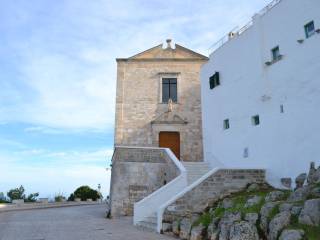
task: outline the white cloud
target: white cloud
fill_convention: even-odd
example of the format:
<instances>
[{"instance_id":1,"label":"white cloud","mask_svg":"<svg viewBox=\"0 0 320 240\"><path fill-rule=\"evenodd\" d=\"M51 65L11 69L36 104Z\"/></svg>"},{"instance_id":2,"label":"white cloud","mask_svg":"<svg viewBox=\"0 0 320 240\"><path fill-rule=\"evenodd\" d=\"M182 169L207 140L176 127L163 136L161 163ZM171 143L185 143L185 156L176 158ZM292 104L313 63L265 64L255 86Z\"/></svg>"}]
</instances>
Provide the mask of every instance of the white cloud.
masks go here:
<instances>
[{"instance_id":1,"label":"white cloud","mask_svg":"<svg viewBox=\"0 0 320 240\"><path fill-rule=\"evenodd\" d=\"M11 159L15 159L14 163L18 164L22 161L37 157L43 160L40 162L33 160L34 161L29 160L27 165L38 166L46 166L48 167L54 165L66 165L83 164L100 165L104 164L106 166L109 164L113 153L113 149L109 148L100 149L94 150L89 151L89 150L78 151L74 150L62 151L55 151L43 149L33 149L27 148L29 149L24 149L12 152L10 153Z\"/></svg>"},{"instance_id":2,"label":"white cloud","mask_svg":"<svg viewBox=\"0 0 320 240\"><path fill-rule=\"evenodd\" d=\"M0 192L5 192L12 188L16 187L23 184L28 192L40 192L40 196L45 197L54 197L54 194L59 193L69 194L81 185L88 185L96 189L98 183L102 184L102 191L105 196L109 193L110 179L110 172L107 168L113 152L113 149L101 149L93 151L51 151L40 149L28 149L9 154L11 155L0 152L0 167L1 171ZM20 162L40 156L41 162L29 161L26 165Z\"/></svg>"},{"instance_id":3,"label":"white cloud","mask_svg":"<svg viewBox=\"0 0 320 240\"><path fill-rule=\"evenodd\" d=\"M109 194L110 176L110 171L108 171L102 167L82 165L71 165L64 166L58 165L47 168L22 166L18 166L4 163L1 160L0 164L1 174L0 191L6 192L10 189L23 185L28 193L35 192L39 192L41 197L54 197L55 194L59 193L63 193L67 196L77 188L82 185L88 185L96 189L98 184L100 183L102 187L102 192L105 196Z\"/></svg>"},{"instance_id":4,"label":"white cloud","mask_svg":"<svg viewBox=\"0 0 320 240\"><path fill-rule=\"evenodd\" d=\"M0 96L0 102L8 102L11 104L0 104L0 121L20 121L51 128L109 130L113 128L116 73L115 57L127 57L153 46L169 37L186 46L206 54L212 44L235 26L248 21L253 14L266 4L269 0L250 1L246 0L215 1L205 0L199 2L191 1L174 1L169 3L165 1L146 1L142 0L132 1L102 0L91 1L79 0L72 0L52 4L49 0L35 6L32 4L24 4L19 8L11 5L12 14L3 16L24 16L10 22L11 29L29 28L32 34L28 34L23 38L12 39L8 45L8 54L15 53L14 58L18 58L15 62L20 81L21 89L12 84L12 80L0 84L5 90ZM50 9L47 15L37 15L37 10L46 11Z\"/></svg>"}]
</instances>

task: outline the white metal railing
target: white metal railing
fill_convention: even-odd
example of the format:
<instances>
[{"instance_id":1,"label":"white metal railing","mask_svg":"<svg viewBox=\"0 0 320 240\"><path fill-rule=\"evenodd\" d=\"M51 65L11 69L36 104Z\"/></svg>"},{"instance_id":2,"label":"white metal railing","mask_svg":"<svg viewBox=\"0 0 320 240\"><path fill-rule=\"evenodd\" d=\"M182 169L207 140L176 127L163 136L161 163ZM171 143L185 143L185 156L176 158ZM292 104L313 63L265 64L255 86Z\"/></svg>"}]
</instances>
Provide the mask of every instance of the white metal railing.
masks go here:
<instances>
[{"instance_id":1,"label":"white metal railing","mask_svg":"<svg viewBox=\"0 0 320 240\"><path fill-rule=\"evenodd\" d=\"M263 16L264 15L268 12L275 6L281 2L283 0L274 0L271 2L265 7L261 10L259 11L259 15Z\"/></svg>"},{"instance_id":2,"label":"white metal railing","mask_svg":"<svg viewBox=\"0 0 320 240\"><path fill-rule=\"evenodd\" d=\"M233 38L242 34L253 25L253 21L251 19L249 22L242 27L240 28L237 27L232 30L227 34L220 39L215 43L208 49L209 53L209 55L214 52L228 42ZM258 12L258 15L262 16L266 14L268 12L274 7L282 1L283 0L273 0L273 1L268 4L268 5Z\"/></svg>"},{"instance_id":3,"label":"white metal railing","mask_svg":"<svg viewBox=\"0 0 320 240\"><path fill-rule=\"evenodd\" d=\"M170 159L175 165L179 170L180 174L174 179L167 184L162 187L146 197L140 201L134 204L134 215L133 219L135 225L140 221L144 220L145 218L150 216L151 214L156 213L160 205L167 201L167 200L171 198L183 189L188 185L187 178L187 173L185 168L181 162L175 156L170 149L166 148L155 148L158 149L163 149ZM157 222L157 225L162 224L159 222ZM157 228L158 230L158 225Z\"/></svg>"},{"instance_id":4,"label":"white metal railing","mask_svg":"<svg viewBox=\"0 0 320 240\"><path fill-rule=\"evenodd\" d=\"M190 191L194 188L199 185L209 177L211 176L219 170L221 168L215 168L213 169L212 169L197 180L190 185L186 187L179 192L174 195L174 196L164 203L158 207L157 216L157 232L160 233L162 229L163 214L166 208L177 200L185 194Z\"/></svg>"}]
</instances>

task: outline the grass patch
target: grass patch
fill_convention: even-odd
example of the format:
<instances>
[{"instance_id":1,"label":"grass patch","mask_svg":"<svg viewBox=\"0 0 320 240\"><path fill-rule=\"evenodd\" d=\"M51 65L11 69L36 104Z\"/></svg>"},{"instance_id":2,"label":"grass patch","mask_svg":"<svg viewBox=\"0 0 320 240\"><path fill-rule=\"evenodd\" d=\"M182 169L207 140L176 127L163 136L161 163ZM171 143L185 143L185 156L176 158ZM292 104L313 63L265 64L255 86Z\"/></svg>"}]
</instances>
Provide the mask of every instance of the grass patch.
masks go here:
<instances>
[{"instance_id":1,"label":"grass patch","mask_svg":"<svg viewBox=\"0 0 320 240\"><path fill-rule=\"evenodd\" d=\"M269 214L267 220L268 218L268 222L269 222L280 212L279 207L279 205L276 205L271 211Z\"/></svg>"},{"instance_id":2,"label":"grass patch","mask_svg":"<svg viewBox=\"0 0 320 240\"><path fill-rule=\"evenodd\" d=\"M281 190L284 194L282 199L280 200L287 200L290 195L292 192L291 190Z\"/></svg>"},{"instance_id":3,"label":"grass patch","mask_svg":"<svg viewBox=\"0 0 320 240\"><path fill-rule=\"evenodd\" d=\"M218 207L214 210L213 215L214 217L221 218L224 214L225 213L225 209L222 207Z\"/></svg>"},{"instance_id":4,"label":"grass patch","mask_svg":"<svg viewBox=\"0 0 320 240\"><path fill-rule=\"evenodd\" d=\"M197 226L201 224L202 225L206 227L210 226L209 225L212 221L212 217L210 213L208 212L206 212L200 216L192 225L193 226Z\"/></svg>"},{"instance_id":5,"label":"grass patch","mask_svg":"<svg viewBox=\"0 0 320 240\"><path fill-rule=\"evenodd\" d=\"M306 239L311 240L319 240L320 232L320 226L312 226L301 224L300 224L298 220L298 216L292 216L291 219L291 223L288 229L299 229L304 230L306 238Z\"/></svg>"},{"instance_id":6,"label":"grass patch","mask_svg":"<svg viewBox=\"0 0 320 240\"><path fill-rule=\"evenodd\" d=\"M222 207L221 202L218 205L213 212L213 216L219 218L220 218L227 212L232 213L236 212L240 212L242 217L243 217L248 213L259 213L261 209L261 208L265 202L264 197L268 194L269 190L264 190L266 191L253 192L255 193L249 192L240 192L235 194L230 198L233 202L233 207L229 208L226 209ZM254 205L249 207L245 207L245 205L248 199L253 197L255 196L259 196L262 198L261 199L258 203Z\"/></svg>"}]
</instances>

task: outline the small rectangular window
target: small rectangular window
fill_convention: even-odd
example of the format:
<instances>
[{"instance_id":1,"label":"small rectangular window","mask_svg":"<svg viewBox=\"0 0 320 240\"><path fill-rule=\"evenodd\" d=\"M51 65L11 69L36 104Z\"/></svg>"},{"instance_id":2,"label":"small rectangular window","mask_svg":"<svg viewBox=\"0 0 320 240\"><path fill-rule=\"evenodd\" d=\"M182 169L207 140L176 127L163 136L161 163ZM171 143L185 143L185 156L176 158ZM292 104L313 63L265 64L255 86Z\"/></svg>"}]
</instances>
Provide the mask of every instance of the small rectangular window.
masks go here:
<instances>
[{"instance_id":1,"label":"small rectangular window","mask_svg":"<svg viewBox=\"0 0 320 240\"><path fill-rule=\"evenodd\" d=\"M162 81L162 102L167 104L170 98L173 102L177 102L177 79L175 78L163 78Z\"/></svg>"},{"instance_id":2,"label":"small rectangular window","mask_svg":"<svg viewBox=\"0 0 320 240\"><path fill-rule=\"evenodd\" d=\"M219 72L214 72L216 73L212 75L209 79L210 89L212 89L219 85L220 85L220 79Z\"/></svg>"},{"instance_id":3,"label":"small rectangular window","mask_svg":"<svg viewBox=\"0 0 320 240\"><path fill-rule=\"evenodd\" d=\"M280 50L279 46L276 47L271 50L272 55L272 59L273 61L277 61L277 60L281 59Z\"/></svg>"},{"instance_id":4,"label":"small rectangular window","mask_svg":"<svg viewBox=\"0 0 320 240\"><path fill-rule=\"evenodd\" d=\"M284 105L282 103L280 106L280 113L284 113Z\"/></svg>"},{"instance_id":5,"label":"small rectangular window","mask_svg":"<svg viewBox=\"0 0 320 240\"><path fill-rule=\"evenodd\" d=\"M306 37L307 38L308 38L315 34L315 30L314 21L312 21L308 23L304 26Z\"/></svg>"},{"instance_id":6,"label":"small rectangular window","mask_svg":"<svg viewBox=\"0 0 320 240\"><path fill-rule=\"evenodd\" d=\"M252 117L252 124L255 126L260 124L260 120L259 115L256 115Z\"/></svg>"},{"instance_id":7,"label":"small rectangular window","mask_svg":"<svg viewBox=\"0 0 320 240\"><path fill-rule=\"evenodd\" d=\"M223 122L223 127L225 130L230 128L230 126L229 119L225 119Z\"/></svg>"},{"instance_id":8,"label":"small rectangular window","mask_svg":"<svg viewBox=\"0 0 320 240\"><path fill-rule=\"evenodd\" d=\"M244 148L243 156L244 158L248 158L249 156L249 150L247 146L246 148Z\"/></svg>"}]
</instances>

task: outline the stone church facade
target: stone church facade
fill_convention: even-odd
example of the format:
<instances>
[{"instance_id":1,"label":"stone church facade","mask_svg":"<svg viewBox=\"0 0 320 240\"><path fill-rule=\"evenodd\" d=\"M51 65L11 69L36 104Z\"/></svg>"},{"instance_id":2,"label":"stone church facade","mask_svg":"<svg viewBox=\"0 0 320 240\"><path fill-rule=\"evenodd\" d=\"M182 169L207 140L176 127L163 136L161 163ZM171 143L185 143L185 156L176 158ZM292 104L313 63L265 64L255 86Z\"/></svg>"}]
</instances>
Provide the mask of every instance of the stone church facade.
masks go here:
<instances>
[{"instance_id":1,"label":"stone church facade","mask_svg":"<svg viewBox=\"0 0 320 240\"><path fill-rule=\"evenodd\" d=\"M171 45L171 41L167 39L167 45L165 49L161 44L129 58L117 58L117 84L116 107L115 130L115 146L170 147L179 159L185 161L202 161L203 159L200 81L200 69L202 65L208 61L207 57L181 46L176 44L174 49Z\"/></svg>"},{"instance_id":2,"label":"stone church facade","mask_svg":"<svg viewBox=\"0 0 320 240\"><path fill-rule=\"evenodd\" d=\"M177 44L172 48L170 40L167 40L167 46L159 45L129 58L117 59L117 85L115 131L115 149L112 159L111 185L110 189L111 213L113 217L134 214L134 204L162 187L178 176L180 172L164 148L170 148L178 160L193 162L203 161L201 106L200 79L200 67L208 61L207 57L192 51Z\"/></svg>"}]
</instances>

